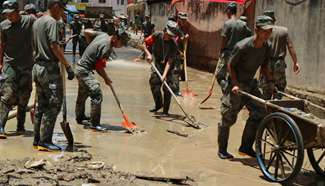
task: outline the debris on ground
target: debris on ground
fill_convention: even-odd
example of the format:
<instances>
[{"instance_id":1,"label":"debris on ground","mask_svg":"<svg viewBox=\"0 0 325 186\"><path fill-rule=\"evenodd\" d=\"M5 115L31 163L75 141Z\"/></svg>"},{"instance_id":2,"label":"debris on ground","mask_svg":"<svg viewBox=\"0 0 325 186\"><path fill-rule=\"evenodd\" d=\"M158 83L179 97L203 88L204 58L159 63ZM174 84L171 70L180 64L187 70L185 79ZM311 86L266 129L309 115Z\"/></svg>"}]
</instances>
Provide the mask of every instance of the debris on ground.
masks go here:
<instances>
[{"instance_id":1,"label":"debris on ground","mask_svg":"<svg viewBox=\"0 0 325 186\"><path fill-rule=\"evenodd\" d=\"M136 183L136 179L143 179L153 181L165 182L183 185L188 185L187 182L192 180L187 177L183 178L173 178L155 177L149 176L147 179L146 176L138 176L133 174L115 170L115 166L107 165L105 162L94 160L92 155L88 152L84 150L80 150L75 152L66 153L58 159L44 158L40 159L28 158L21 160L0 160L0 185L94 185L98 184L103 185L115 185L122 186L126 185L130 186L137 185L142 185Z\"/></svg>"},{"instance_id":2,"label":"debris on ground","mask_svg":"<svg viewBox=\"0 0 325 186\"><path fill-rule=\"evenodd\" d=\"M21 160L4 160L0 161L0 185L77 185L97 183L108 185L136 185L133 181L137 178L130 174L113 170L113 166L107 165L104 162L92 160L92 155L86 151L77 151L79 152L67 153L61 158L55 161L48 159L36 159L32 158Z\"/></svg>"},{"instance_id":3,"label":"debris on ground","mask_svg":"<svg viewBox=\"0 0 325 186\"><path fill-rule=\"evenodd\" d=\"M188 137L188 134L173 130L167 129L167 132L177 135L183 137Z\"/></svg>"}]
</instances>

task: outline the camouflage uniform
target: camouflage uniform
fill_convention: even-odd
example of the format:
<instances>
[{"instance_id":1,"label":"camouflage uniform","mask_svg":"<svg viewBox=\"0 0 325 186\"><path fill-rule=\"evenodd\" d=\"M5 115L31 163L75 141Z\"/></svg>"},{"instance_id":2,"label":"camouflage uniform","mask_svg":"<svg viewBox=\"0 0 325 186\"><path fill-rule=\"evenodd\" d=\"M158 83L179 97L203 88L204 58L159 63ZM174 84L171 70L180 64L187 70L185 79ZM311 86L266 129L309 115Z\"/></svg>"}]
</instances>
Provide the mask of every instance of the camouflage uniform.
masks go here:
<instances>
[{"instance_id":1,"label":"camouflage uniform","mask_svg":"<svg viewBox=\"0 0 325 186\"><path fill-rule=\"evenodd\" d=\"M162 75L164 71L167 60L171 59L173 63L176 56L177 46L174 40L164 41L163 38L163 32L156 32L145 40L150 40L150 37L154 38L154 42L152 46L152 51L155 65L161 74ZM149 82L154 100L156 109L163 107L163 112L167 114L169 110L171 99L171 94L164 85L163 88L164 97L162 97L161 90L162 82L160 78L156 72L152 68L152 70ZM172 90L175 91L175 81L173 77L174 66L172 63L166 78L166 81Z\"/></svg>"},{"instance_id":2,"label":"camouflage uniform","mask_svg":"<svg viewBox=\"0 0 325 186\"><path fill-rule=\"evenodd\" d=\"M4 20L1 24L1 43L4 44L4 53L3 62L4 62L2 71L4 78L4 80L1 91L0 112L0 125L4 128L6 123L9 111L11 110L13 106L18 105L17 116L17 131L23 131L25 130L24 126L27 106L31 93L32 89L32 78L31 71L33 63L32 40L32 26L35 20L34 16L23 15L18 23L13 24L8 20Z\"/></svg>"},{"instance_id":3,"label":"camouflage uniform","mask_svg":"<svg viewBox=\"0 0 325 186\"><path fill-rule=\"evenodd\" d=\"M228 62L230 58L231 53L236 43L247 37L251 36L252 34L251 30L247 27L246 23L240 20L235 20L231 19L227 21L226 21L222 30L221 36L227 40L227 42L219 57L218 63L216 69L217 67L217 72L216 77L217 81L221 87L222 91L224 92L226 87L228 75L227 74L227 68Z\"/></svg>"},{"instance_id":4,"label":"camouflage uniform","mask_svg":"<svg viewBox=\"0 0 325 186\"><path fill-rule=\"evenodd\" d=\"M59 44L60 40L59 29L58 23L55 19L48 15L45 15L40 18L34 23L33 28L35 52L35 59L36 63L33 68L33 79L36 85L37 97L37 102L34 127L34 146L37 145L52 144L52 139L55 123L58 115L61 109L63 98L63 84L58 60L53 53L50 47L49 43L55 43Z\"/></svg>"},{"instance_id":5,"label":"camouflage uniform","mask_svg":"<svg viewBox=\"0 0 325 186\"><path fill-rule=\"evenodd\" d=\"M62 78L60 75L60 68L58 62L53 62L37 61L33 68L33 78L36 86L38 103L37 103L34 128L35 128L35 142L38 141L41 143L52 143L52 139L55 123L58 115L61 109L63 98L63 85Z\"/></svg>"},{"instance_id":6,"label":"camouflage uniform","mask_svg":"<svg viewBox=\"0 0 325 186\"><path fill-rule=\"evenodd\" d=\"M76 105L75 110L76 114L76 118L86 118L85 113L85 103L88 97L90 97L91 101L91 118L90 116L91 121L89 122L100 124L101 110L101 105L103 98L102 92L100 86L100 84L92 73L88 71L82 69L77 66L76 72L77 70L78 88L78 93Z\"/></svg>"},{"instance_id":7,"label":"camouflage uniform","mask_svg":"<svg viewBox=\"0 0 325 186\"><path fill-rule=\"evenodd\" d=\"M219 149L227 149L228 144L229 132L230 127L236 122L238 114L245 105L249 112L249 117L246 122L242 137L242 142L241 147L251 148L254 142L258 125L265 115L265 111L259 106L251 99L239 94L237 95L233 94L231 90L231 86L225 87L225 92L221 100L221 111L222 119L218 127L218 137ZM258 88L257 84L257 80L253 80L250 84L239 84L240 89L258 97L262 96ZM231 80L227 80L230 86L231 84Z\"/></svg>"},{"instance_id":8,"label":"camouflage uniform","mask_svg":"<svg viewBox=\"0 0 325 186\"><path fill-rule=\"evenodd\" d=\"M85 113L85 103L87 98L90 97L91 101L91 106L90 121L91 125L96 126L100 125L101 109L101 105L103 97L99 81L97 81L92 71L98 68L104 68L105 66L98 67L99 61L104 59L106 61L109 57L111 53L112 49L110 42L111 37L105 33L101 32L95 32L96 35L92 42L89 44L80 60L77 64L76 69L76 73L78 81L78 95L75 109L77 122L80 123L86 118Z\"/></svg>"},{"instance_id":9,"label":"camouflage uniform","mask_svg":"<svg viewBox=\"0 0 325 186\"><path fill-rule=\"evenodd\" d=\"M289 37L287 28L279 26L274 26L272 34L270 38L270 41L272 45L272 49L271 60L269 65L269 69L273 76L274 82L275 87L280 91L285 91L286 85L287 85L286 76L286 68L287 66L285 62L286 50L287 44ZM271 99L271 98L273 94L272 89L271 90L268 82L267 82L263 76L261 76L260 79L260 87L262 90L264 99ZM280 99L282 98L281 94L274 94L274 98Z\"/></svg>"},{"instance_id":10,"label":"camouflage uniform","mask_svg":"<svg viewBox=\"0 0 325 186\"><path fill-rule=\"evenodd\" d=\"M218 127L218 136L219 152L227 152L230 127L236 122L238 114L245 105L249 112L249 117L246 122L245 128L243 132L242 141L240 149L247 150L251 150L254 142L257 129L260 122L265 115L264 109L255 104L253 100L246 97L240 94L236 95L231 92L233 85L230 78L227 81L227 85L223 96L221 99L221 111L222 119ZM256 49L253 43L254 37L250 37L241 41L236 44L231 58L229 62L234 70L236 74L240 89L258 97L262 96L258 88L258 84L254 77L257 70L261 65L268 65L270 56L270 51L271 49L268 43L264 43L264 47Z\"/></svg>"}]
</instances>

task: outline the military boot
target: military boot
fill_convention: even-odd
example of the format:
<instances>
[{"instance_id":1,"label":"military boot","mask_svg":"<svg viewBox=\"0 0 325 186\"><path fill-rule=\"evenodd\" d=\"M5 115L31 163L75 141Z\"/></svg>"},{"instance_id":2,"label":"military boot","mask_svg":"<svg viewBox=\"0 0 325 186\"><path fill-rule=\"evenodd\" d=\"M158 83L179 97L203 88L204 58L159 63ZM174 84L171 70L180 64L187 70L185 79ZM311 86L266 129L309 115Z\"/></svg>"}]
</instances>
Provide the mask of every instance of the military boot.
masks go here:
<instances>
[{"instance_id":1,"label":"military boot","mask_svg":"<svg viewBox=\"0 0 325 186\"><path fill-rule=\"evenodd\" d=\"M25 129L24 125L26 116L26 109L27 111L26 107L24 107L18 106L17 117L17 128L16 132L19 134L24 134L26 130Z\"/></svg>"},{"instance_id":2,"label":"military boot","mask_svg":"<svg viewBox=\"0 0 325 186\"><path fill-rule=\"evenodd\" d=\"M92 102L91 105L91 109L90 124L90 128L98 131L104 131L108 130L106 128L101 126L100 124L101 110L101 103Z\"/></svg>"},{"instance_id":3,"label":"military boot","mask_svg":"<svg viewBox=\"0 0 325 186\"><path fill-rule=\"evenodd\" d=\"M8 114L10 110L9 108L4 102L0 101L0 139L6 139L7 137L5 131L5 126L8 116Z\"/></svg>"},{"instance_id":4,"label":"military boot","mask_svg":"<svg viewBox=\"0 0 325 186\"><path fill-rule=\"evenodd\" d=\"M219 122L218 131L218 147L219 145L218 154L219 158L224 159L229 159L234 158L232 157L234 156L227 152L228 143L229 135L230 128L228 127L221 127Z\"/></svg>"},{"instance_id":5,"label":"military boot","mask_svg":"<svg viewBox=\"0 0 325 186\"><path fill-rule=\"evenodd\" d=\"M164 99L163 114L165 116L169 116L169 112L171 100L171 94L168 92L164 92Z\"/></svg>"},{"instance_id":6,"label":"military boot","mask_svg":"<svg viewBox=\"0 0 325 186\"><path fill-rule=\"evenodd\" d=\"M36 148L37 150L38 146L40 139L40 127L42 118L42 114L39 112L37 108L36 109L35 114L34 118L35 116L34 123L34 137L33 146L35 150Z\"/></svg>"},{"instance_id":7,"label":"military boot","mask_svg":"<svg viewBox=\"0 0 325 186\"><path fill-rule=\"evenodd\" d=\"M0 123L0 139L6 139L7 138L3 124Z\"/></svg>"},{"instance_id":8,"label":"military boot","mask_svg":"<svg viewBox=\"0 0 325 186\"><path fill-rule=\"evenodd\" d=\"M38 144L38 150L41 151L45 151L49 152L56 151L60 151L61 149L61 148L57 146L52 143L40 143L42 144Z\"/></svg>"},{"instance_id":9,"label":"military boot","mask_svg":"<svg viewBox=\"0 0 325 186\"><path fill-rule=\"evenodd\" d=\"M78 124L85 125L85 123L89 122L90 121L90 117L83 115L85 116L78 117L77 116L76 121Z\"/></svg>"}]
</instances>

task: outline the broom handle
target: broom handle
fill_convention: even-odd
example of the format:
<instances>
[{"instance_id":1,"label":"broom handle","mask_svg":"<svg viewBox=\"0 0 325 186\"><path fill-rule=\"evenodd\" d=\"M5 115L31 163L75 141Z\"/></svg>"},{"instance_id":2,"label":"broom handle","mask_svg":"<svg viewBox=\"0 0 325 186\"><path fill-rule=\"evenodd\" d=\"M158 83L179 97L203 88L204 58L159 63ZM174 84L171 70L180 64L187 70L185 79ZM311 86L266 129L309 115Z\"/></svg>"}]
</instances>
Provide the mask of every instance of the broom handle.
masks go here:
<instances>
[{"instance_id":1,"label":"broom handle","mask_svg":"<svg viewBox=\"0 0 325 186\"><path fill-rule=\"evenodd\" d=\"M117 103L120 110L123 116L124 116L124 111L120 102L114 89L111 83L109 86Z\"/></svg>"},{"instance_id":2,"label":"broom handle","mask_svg":"<svg viewBox=\"0 0 325 186\"><path fill-rule=\"evenodd\" d=\"M217 70L217 66L213 75L212 82L211 81L210 91L212 91L214 87L216 79Z\"/></svg>"},{"instance_id":3,"label":"broom handle","mask_svg":"<svg viewBox=\"0 0 325 186\"><path fill-rule=\"evenodd\" d=\"M186 90L188 90L189 86L188 78L187 67L187 52L188 40L185 40L184 49L184 64L185 78L186 86Z\"/></svg>"},{"instance_id":4,"label":"broom handle","mask_svg":"<svg viewBox=\"0 0 325 186\"><path fill-rule=\"evenodd\" d=\"M62 110L63 118L63 122L66 122L67 120L67 112L66 97L66 79L65 68L63 64L61 62L61 73L63 84L63 106Z\"/></svg>"},{"instance_id":5,"label":"broom handle","mask_svg":"<svg viewBox=\"0 0 325 186\"><path fill-rule=\"evenodd\" d=\"M176 102L182 111L185 115L186 117L190 117L188 115L183 108L176 96L166 81L162 81L164 80L162 78L162 76L153 62L151 64L156 73L157 73L161 80L167 88L171 94L174 98Z\"/></svg>"}]
</instances>

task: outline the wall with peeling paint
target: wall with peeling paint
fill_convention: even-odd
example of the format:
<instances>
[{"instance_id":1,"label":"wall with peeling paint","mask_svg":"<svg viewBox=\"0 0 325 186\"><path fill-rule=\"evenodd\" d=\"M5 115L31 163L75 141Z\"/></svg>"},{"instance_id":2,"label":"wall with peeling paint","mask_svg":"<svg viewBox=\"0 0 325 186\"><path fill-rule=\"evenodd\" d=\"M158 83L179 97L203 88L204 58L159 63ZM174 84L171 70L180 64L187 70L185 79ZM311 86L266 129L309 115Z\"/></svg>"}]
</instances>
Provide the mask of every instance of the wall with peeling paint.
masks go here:
<instances>
[{"instance_id":1,"label":"wall with peeling paint","mask_svg":"<svg viewBox=\"0 0 325 186\"><path fill-rule=\"evenodd\" d=\"M188 64L193 67L204 70L213 72L216 67L221 39L220 32L223 26L225 20L227 19L224 13L224 9L226 4L222 3L210 3L204 0L188 0L183 3L177 3L175 8L179 11L184 11L188 13L190 25L186 30L190 33L190 36L188 50ZM156 26L156 30L162 30L166 23L168 16L174 12L174 10L170 10L169 2L161 2L159 3L154 3L150 5L150 12L152 17L152 21ZM249 19L249 25L252 26L254 21L254 15L255 9L250 7L253 7L251 3L248 3L246 8L240 6L238 10L238 16L245 14Z\"/></svg>"}]
</instances>

